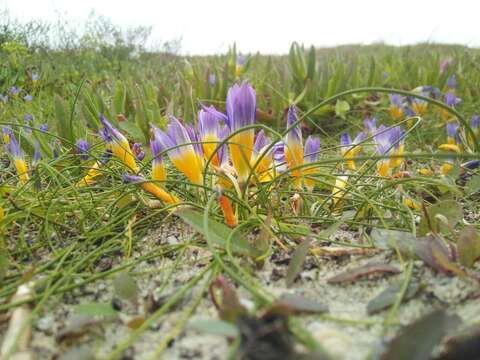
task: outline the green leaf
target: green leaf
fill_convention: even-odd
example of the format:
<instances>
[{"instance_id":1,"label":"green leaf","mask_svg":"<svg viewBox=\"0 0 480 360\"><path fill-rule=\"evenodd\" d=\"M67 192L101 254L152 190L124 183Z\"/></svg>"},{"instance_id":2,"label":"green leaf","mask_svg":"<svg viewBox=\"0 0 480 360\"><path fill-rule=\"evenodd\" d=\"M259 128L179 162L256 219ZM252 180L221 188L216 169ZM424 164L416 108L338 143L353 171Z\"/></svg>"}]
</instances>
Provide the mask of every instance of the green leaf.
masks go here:
<instances>
[{"instance_id":1,"label":"green leaf","mask_svg":"<svg viewBox=\"0 0 480 360\"><path fill-rule=\"evenodd\" d=\"M350 109L350 106L348 102L343 100L338 100L336 103L335 108L335 112L336 116L341 117L339 118L345 119L346 117L346 115Z\"/></svg>"},{"instance_id":2,"label":"green leaf","mask_svg":"<svg viewBox=\"0 0 480 360\"><path fill-rule=\"evenodd\" d=\"M301 243L297 246L292 256L287 270L286 281L286 286L289 287L293 286L294 281L297 276L301 271L309 249L310 243L310 239L307 238Z\"/></svg>"},{"instance_id":3,"label":"green leaf","mask_svg":"<svg viewBox=\"0 0 480 360\"><path fill-rule=\"evenodd\" d=\"M5 249L0 249L0 284L2 280L3 281L4 278L7 273L9 265L8 253L7 252Z\"/></svg>"},{"instance_id":4,"label":"green leaf","mask_svg":"<svg viewBox=\"0 0 480 360\"><path fill-rule=\"evenodd\" d=\"M458 240L457 249L458 247L459 260L461 264L467 267L472 267L475 262L480 256L480 235L474 226L466 226L461 232L458 236Z\"/></svg>"},{"instance_id":5,"label":"green leaf","mask_svg":"<svg viewBox=\"0 0 480 360\"><path fill-rule=\"evenodd\" d=\"M131 301L135 301L137 297L138 293L138 288L136 283L134 279L126 272L121 272L113 279L113 285L115 290L115 294L119 297L123 299Z\"/></svg>"},{"instance_id":6,"label":"green leaf","mask_svg":"<svg viewBox=\"0 0 480 360\"><path fill-rule=\"evenodd\" d=\"M111 305L107 303L87 303L85 304L80 304L74 307L74 312L78 314L84 315L97 316L116 316L118 315L117 311L113 309Z\"/></svg>"},{"instance_id":7,"label":"green leaf","mask_svg":"<svg viewBox=\"0 0 480 360\"><path fill-rule=\"evenodd\" d=\"M208 223L210 239L213 243L222 248L225 249L227 245L226 241L232 231L229 227L212 219L209 219ZM195 210L187 208L176 210L175 214L201 234L205 236L205 230L203 226L203 214ZM230 245L233 252L244 255L255 257L262 255L260 251L253 246L244 238L236 234L231 239L231 243Z\"/></svg>"},{"instance_id":8,"label":"green leaf","mask_svg":"<svg viewBox=\"0 0 480 360\"><path fill-rule=\"evenodd\" d=\"M465 194L468 196L472 195L480 190L480 174L475 174L477 175L472 176L468 182L465 188Z\"/></svg>"},{"instance_id":9,"label":"green leaf","mask_svg":"<svg viewBox=\"0 0 480 360\"><path fill-rule=\"evenodd\" d=\"M191 322L188 327L193 330L213 335L219 335L233 338L237 337L239 333L237 328L232 324L226 321L215 319L203 319L197 320Z\"/></svg>"},{"instance_id":10,"label":"green leaf","mask_svg":"<svg viewBox=\"0 0 480 360\"><path fill-rule=\"evenodd\" d=\"M463 212L461 207L456 200L445 200L429 206L427 208L427 212L429 217L429 221L423 216L420 223L419 228L419 236L425 235L432 230L429 227L429 222L431 225L433 230L442 233L449 232L449 227L453 228L463 217ZM437 219L437 215L441 215L445 217L448 221L448 226Z\"/></svg>"}]
</instances>

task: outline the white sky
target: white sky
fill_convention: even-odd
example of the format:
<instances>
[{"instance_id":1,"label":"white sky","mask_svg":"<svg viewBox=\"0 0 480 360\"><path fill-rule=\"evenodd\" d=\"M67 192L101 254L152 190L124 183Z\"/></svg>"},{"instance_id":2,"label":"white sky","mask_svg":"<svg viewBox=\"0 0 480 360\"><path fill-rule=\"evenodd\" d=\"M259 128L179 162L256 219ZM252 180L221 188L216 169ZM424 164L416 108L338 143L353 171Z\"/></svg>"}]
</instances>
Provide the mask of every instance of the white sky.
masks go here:
<instances>
[{"instance_id":1,"label":"white sky","mask_svg":"<svg viewBox=\"0 0 480 360\"><path fill-rule=\"evenodd\" d=\"M306 0L275 1L259 0L175 0L169 1L149 0L0 0L0 10L8 9L12 15L24 20L37 17L55 20L59 15L77 21L87 18L92 9L96 14L108 16L115 24L134 25L153 25L152 43L182 37L181 51L187 54L204 54L225 52L233 41L237 42L238 49L244 53L260 51L264 53L286 53L291 42L295 40L309 45L326 46L353 43L367 44L380 41L396 45L430 41L465 44L471 46L480 46L479 18L480 14L480 0L328 0L324 1Z\"/></svg>"}]
</instances>

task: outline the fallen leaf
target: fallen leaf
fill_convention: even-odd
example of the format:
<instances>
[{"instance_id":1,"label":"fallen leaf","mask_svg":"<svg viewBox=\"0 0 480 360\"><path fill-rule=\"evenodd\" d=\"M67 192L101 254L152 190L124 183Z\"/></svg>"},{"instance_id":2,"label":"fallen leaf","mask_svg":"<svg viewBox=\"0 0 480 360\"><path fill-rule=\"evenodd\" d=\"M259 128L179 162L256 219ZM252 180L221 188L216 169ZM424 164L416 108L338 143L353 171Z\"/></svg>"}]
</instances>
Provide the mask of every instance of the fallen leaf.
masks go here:
<instances>
[{"instance_id":1,"label":"fallen leaf","mask_svg":"<svg viewBox=\"0 0 480 360\"><path fill-rule=\"evenodd\" d=\"M450 252L440 235L431 234L422 238L418 238L414 245L415 245L414 250L416 255L428 265L440 272L447 274L453 273L459 275L464 276L467 274L456 263L452 261Z\"/></svg>"},{"instance_id":2,"label":"fallen leaf","mask_svg":"<svg viewBox=\"0 0 480 360\"><path fill-rule=\"evenodd\" d=\"M386 274L384 273L396 274L402 272L397 268L387 264L369 264L362 266L358 267L345 271L340 274L330 278L326 281L330 284L338 284L350 282L353 282L363 277L374 274Z\"/></svg>"},{"instance_id":3,"label":"fallen leaf","mask_svg":"<svg viewBox=\"0 0 480 360\"><path fill-rule=\"evenodd\" d=\"M467 267L472 267L475 262L480 256L480 235L476 229L474 225L465 227L458 236L457 248L459 256L459 260L461 264Z\"/></svg>"},{"instance_id":4,"label":"fallen leaf","mask_svg":"<svg viewBox=\"0 0 480 360\"><path fill-rule=\"evenodd\" d=\"M389 307L394 304L397 300L398 295L402 288L403 284L402 282L398 282L390 286L385 289L368 303L366 308L369 315L374 314L383 310ZM420 288L419 282L412 281L410 282L404 295L401 302L404 302L412 298L416 295Z\"/></svg>"},{"instance_id":5,"label":"fallen leaf","mask_svg":"<svg viewBox=\"0 0 480 360\"><path fill-rule=\"evenodd\" d=\"M392 340L387 346L387 348L382 354L380 360L426 360L430 359L431 354L435 346L439 344L448 331L460 323L460 318L455 315L449 315L443 310L437 310L423 317L409 325L403 328L399 335Z\"/></svg>"},{"instance_id":6,"label":"fallen leaf","mask_svg":"<svg viewBox=\"0 0 480 360\"><path fill-rule=\"evenodd\" d=\"M145 321L145 318L141 315L131 318L129 321L127 321L126 325L131 329L136 329L140 327Z\"/></svg>"},{"instance_id":7,"label":"fallen leaf","mask_svg":"<svg viewBox=\"0 0 480 360\"><path fill-rule=\"evenodd\" d=\"M289 314L310 313L323 313L328 312L328 307L327 305L314 300L308 299L301 295L295 294L283 294L272 306L286 309Z\"/></svg>"},{"instance_id":8,"label":"fallen leaf","mask_svg":"<svg viewBox=\"0 0 480 360\"><path fill-rule=\"evenodd\" d=\"M307 238L299 244L292 255L287 271L286 280L286 286L289 287L293 285L295 278L299 275L301 271L309 249L310 244L310 240L311 239Z\"/></svg>"},{"instance_id":9,"label":"fallen leaf","mask_svg":"<svg viewBox=\"0 0 480 360\"><path fill-rule=\"evenodd\" d=\"M326 257L339 257L351 255L371 255L379 253L383 251L382 249L371 248L349 247L327 246L322 247L314 247L309 250L316 255Z\"/></svg>"}]
</instances>

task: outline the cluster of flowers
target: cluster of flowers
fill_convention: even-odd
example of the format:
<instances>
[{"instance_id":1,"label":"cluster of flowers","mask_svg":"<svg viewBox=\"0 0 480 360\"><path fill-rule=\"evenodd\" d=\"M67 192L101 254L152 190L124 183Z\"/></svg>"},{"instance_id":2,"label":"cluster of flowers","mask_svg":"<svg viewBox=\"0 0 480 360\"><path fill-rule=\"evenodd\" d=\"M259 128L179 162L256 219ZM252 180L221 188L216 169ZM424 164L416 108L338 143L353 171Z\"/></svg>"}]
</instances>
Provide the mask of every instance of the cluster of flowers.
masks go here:
<instances>
[{"instance_id":1,"label":"cluster of flowers","mask_svg":"<svg viewBox=\"0 0 480 360\"><path fill-rule=\"evenodd\" d=\"M206 173L214 174L212 183L219 194L219 202L227 224L234 227L237 223L237 217L226 191L233 190L240 196L247 187L271 181L280 173L287 171L297 191L304 189L311 192L315 185L315 178L311 176L319 172L320 139L310 135L303 141L302 130L295 106L288 107L287 130L282 138L275 136L274 142L263 129L256 131L261 126L255 124L256 110L256 92L246 81L240 85L236 84L228 90L225 114L210 106L203 106L198 113L197 126L186 125L171 115L165 132L152 125L150 147L153 158L150 179L146 179L137 163L146 156L140 144L130 144L127 138L104 117L99 116L104 128L99 132L106 144L106 155L95 162L76 186L82 187L92 184L101 173L100 167L113 155L130 170L124 177L125 181L137 184L165 203L173 205L180 203L180 199L166 190L163 184L167 179L167 168L164 161L166 154L177 170L184 174L191 184L200 188L206 185ZM399 125L387 127L383 124L377 127L375 118L367 118L364 122L364 129L353 140L348 133L343 133L340 139L341 153L344 159L341 169L343 175L337 177L332 196L334 207L341 200L350 172L357 171L358 162L355 158L364 150L367 144L373 145L374 155L378 155L377 172L379 176L396 176L392 171L402 166L406 134ZM424 115L428 103L391 94L389 113L397 122L412 116ZM4 142L12 156L20 180L25 184L29 179L29 174L22 150L9 128L3 128ZM448 118L446 122L447 142L439 147L443 150L460 152L461 142L457 120ZM90 147L87 141L80 139L76 145L81 160L88 160ZM445 162L440 171L445 174L453 168L452 161ZM474 115L471 122L472 129L478 133L479 117ZM448 86L453 90L456 85L456 79L451 77ZM423 92L436 92L425 87L420 87ZM40 155L36 153L32 163L38 162ZM456 105L460 100L456 98L454 102L448 106ZM46 124L41 130L48 131Z\"/></svg>"}]
</instances>

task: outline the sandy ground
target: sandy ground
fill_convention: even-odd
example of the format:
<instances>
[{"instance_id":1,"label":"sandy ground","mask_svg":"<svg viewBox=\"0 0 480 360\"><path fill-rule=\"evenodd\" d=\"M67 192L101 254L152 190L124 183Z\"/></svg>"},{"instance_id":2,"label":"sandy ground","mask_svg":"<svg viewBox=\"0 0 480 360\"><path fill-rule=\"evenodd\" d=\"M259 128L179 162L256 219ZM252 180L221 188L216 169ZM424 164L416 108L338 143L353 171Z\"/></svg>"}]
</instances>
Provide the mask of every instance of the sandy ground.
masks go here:
<instances>
[{"instance_id":1,"label":"sandy ground","mask_svg":"<svg viewBox=\"0 0 480 360\"><path fill-rule=\"evenodd\" d=\"M175 262L175 257L165 257L142 263L135 267L133 273L139 289L139 303L135 306L115 297L112 278L97 281L51 301L40 316L34 320L31 348L37 359L87 359L91 358L102 359L120 343L133 333L124 320L138 314L152 297L159 303L164 303L172 292L197 274L206 266L205 257L209 254L204 250L196 248L188 251L162 292L158 293L159 288L165 285L166 274ZM390 250L374 255L345 256L338 258L317 257L309 256L303 272L291 288L286 287L285 278L289 254L273 255L256 274L257 281L276 297L286 293L296 293L328 305L329 321L320 315L299 316L304 328L329 352L333 359L364 359L382 341L382 322L386 315L387 310L371 316L366 313L366 304L388 286L403 279L402 274L376 276L375 278L363 278L355 282L342 285L328 284L327 279L344 271L368 263L386 263L401 268L396 256ZM466 324L480 323L480 287L476 281L438 274L419 261L414 264L413 278L421 283L422 289L414 298L402 304L395 319L398 323L407 324L436 308L445 307L460 316ZM161 358L168 359L224 359L229 345L224 337L203 334L187 328L169 343ZM123 359L149 359L154 350L181 319L183 312L198 290L198 286L179 304L153 324L124 352ZM93 318L74 314L73 309L79 303L114 303L124 315L114 320L86 326L88 331L77 337L69 337L67 341L58 342L58 336L71 324L93 321ZM192 232L176 221L169 221L143 239L134 256L139 256L162 244L175 244L189 236ZM219 318L209 297L204 295L190 320ZM239 294L243 303L253 308L254 304L248 291L240 289ZM334 237L346 240L354 238L347 231L339 230ZM394 325L387 333L391 337L400 327ZM5 333L6 322L0 326L0 338ZM364 321L375 323L366 325Z\"/></svg>"}]
</instances>

